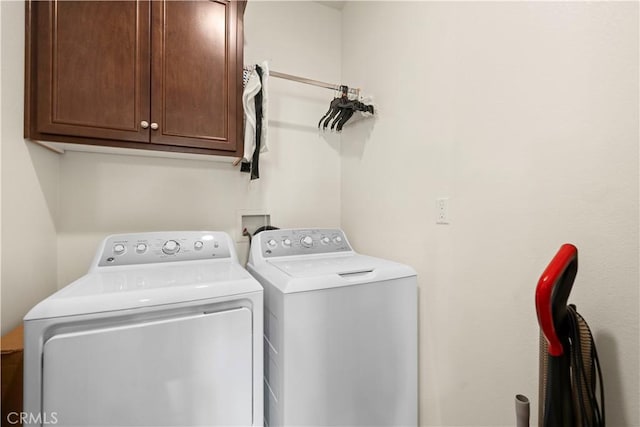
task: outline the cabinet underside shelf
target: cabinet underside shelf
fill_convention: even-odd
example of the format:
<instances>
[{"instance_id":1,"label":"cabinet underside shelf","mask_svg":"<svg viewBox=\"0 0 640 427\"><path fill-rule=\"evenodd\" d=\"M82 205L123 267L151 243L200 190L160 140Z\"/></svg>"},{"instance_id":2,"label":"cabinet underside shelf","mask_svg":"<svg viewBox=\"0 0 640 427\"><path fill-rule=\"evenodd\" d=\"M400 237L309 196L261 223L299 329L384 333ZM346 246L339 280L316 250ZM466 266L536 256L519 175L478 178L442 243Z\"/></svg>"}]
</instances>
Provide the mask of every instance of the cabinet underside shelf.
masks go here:
<instances>
[{"instance_id":1,"label":"cabinet underside shelf","mask_svg":"<svg viewBox=\"0 0 640 427\"><path fill-rule=\"evenodd\" d=\"M160 158L165 158L181 160L193 160L222 163L231 163L234 165L242 159L232 158L234 157L216 155L161 151L147 150L117 147L112 147L96 145L87 145L72 143L57 143L30 139L29 142L34 143L59 155L64 155L67 151L91 153L114 155L121 155L145 157Z\"/></svg>"}]
</instances>

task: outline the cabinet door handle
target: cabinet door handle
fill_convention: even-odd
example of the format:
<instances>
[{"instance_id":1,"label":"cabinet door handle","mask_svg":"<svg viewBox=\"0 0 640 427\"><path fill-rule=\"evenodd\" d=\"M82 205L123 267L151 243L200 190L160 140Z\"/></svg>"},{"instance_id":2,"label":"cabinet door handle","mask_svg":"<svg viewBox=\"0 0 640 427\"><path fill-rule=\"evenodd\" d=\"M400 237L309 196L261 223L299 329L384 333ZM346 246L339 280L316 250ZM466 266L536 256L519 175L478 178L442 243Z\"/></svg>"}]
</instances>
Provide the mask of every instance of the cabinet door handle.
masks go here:
<instances>
[{"instance_id":1,"label":"cabinet door handle","mask_svg":"<svg viewBox=\"0 0 640 427\"><path fill-rule=\"evenodd\" d=\"M153 122L150 126L152 130L157 130L159 127L158 123Z\"/></svg>"},{"instance_id":2,"label":"cabinet door handle","mask_svg":"<svg viewBox=\"0 0 640 427\"><path fill-rule=\"evenodd\" d=\"M149 127L149 123L146 121L141 121L140 125L142 128L143 129L147 129Z\"/></svg>"}]
</instances>

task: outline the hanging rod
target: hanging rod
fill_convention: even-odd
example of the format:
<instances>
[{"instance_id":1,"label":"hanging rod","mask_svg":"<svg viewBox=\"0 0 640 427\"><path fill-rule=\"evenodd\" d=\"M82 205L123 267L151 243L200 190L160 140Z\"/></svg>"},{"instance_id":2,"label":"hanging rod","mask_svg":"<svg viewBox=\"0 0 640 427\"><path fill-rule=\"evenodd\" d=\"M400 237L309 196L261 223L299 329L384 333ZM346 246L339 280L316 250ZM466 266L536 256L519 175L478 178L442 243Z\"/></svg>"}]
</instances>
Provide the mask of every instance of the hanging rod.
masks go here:
<instances>
[{"instance_id":1,"label":"hanging rod","mask_svg":"<svg viewBox=\"0 0 640 427\"><path fill-rule=\"evenodd\" d=\"M275 77L307 84L325 88L335 90L340 92L342 85L332 84L310 79L270 70L269 72L269 76ZM348 87L348 92L359 97L360 89Z\"/></svg>"}]
</instances>

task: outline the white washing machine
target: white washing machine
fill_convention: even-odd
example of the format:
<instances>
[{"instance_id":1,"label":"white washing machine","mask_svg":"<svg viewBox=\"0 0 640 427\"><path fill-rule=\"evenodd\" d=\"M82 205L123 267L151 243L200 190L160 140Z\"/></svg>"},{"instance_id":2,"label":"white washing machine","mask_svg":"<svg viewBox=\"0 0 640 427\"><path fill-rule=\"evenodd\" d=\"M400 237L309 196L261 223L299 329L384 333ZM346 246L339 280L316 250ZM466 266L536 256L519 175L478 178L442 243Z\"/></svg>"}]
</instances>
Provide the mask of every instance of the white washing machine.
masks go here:
<instances>
[{"instance_id":1,"label":"white washing machine","mask_svg":"<svg viewBox=\"0 0 640 427\"><path fill-rule=\"evenodd\" d=\"M409 266L354 253L341 229L293 229L261 232L253 238L248 269L265 288L265 425L272 426L416 426L418 413L417 279L415 271Z\"/></svg>"},{"instance_id":2,"label":"white washing machine","mask_svg":"<svg viewBox=\"0 0 640 427\"><path fill-rule=\"evenodd\" d=\"M239 264L233 243L225 232L164 232L114 235L106 238L98 250L89 273L36 305L24 318L25 343L24 360L24 409L33 425L82 426L262 426L263 409L262 358L263 292L261 286Z\"/></svg>"}]
</instances>

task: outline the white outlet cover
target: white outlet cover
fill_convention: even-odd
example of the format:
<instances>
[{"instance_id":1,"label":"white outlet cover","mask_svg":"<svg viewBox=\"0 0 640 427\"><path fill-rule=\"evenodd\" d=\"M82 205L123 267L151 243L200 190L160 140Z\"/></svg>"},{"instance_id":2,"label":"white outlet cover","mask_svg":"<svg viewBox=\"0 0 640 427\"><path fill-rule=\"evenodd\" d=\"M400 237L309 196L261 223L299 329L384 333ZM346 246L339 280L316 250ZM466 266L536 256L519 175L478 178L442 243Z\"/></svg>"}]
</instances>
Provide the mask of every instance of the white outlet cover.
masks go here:
<instances>
[{"instance_id":1,"label":"white outlet cover","mask_svg":"<svg viewBox=\"0 0 640 427\"><path fill-rule=\"evenodd\" d=\"M436 224L446 225L450 223L449 218L449 197L441 197L436 199Z\"/></svg>"}]
</instances>

